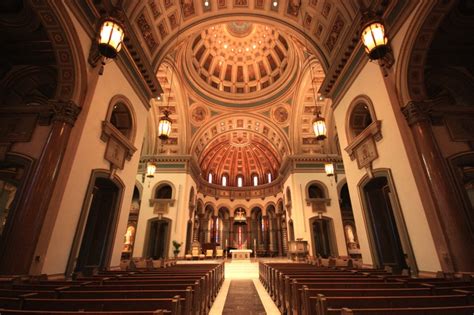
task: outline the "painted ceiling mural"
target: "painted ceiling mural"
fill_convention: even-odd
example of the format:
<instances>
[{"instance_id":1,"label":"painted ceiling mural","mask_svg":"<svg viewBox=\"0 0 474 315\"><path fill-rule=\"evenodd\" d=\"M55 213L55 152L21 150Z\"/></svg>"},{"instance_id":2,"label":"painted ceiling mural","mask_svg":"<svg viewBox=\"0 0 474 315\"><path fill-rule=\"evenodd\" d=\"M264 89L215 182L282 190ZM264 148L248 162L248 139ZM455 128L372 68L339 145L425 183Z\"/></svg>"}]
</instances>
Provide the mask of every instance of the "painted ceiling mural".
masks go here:
<instances>
[{"instance_id":1,"label":"painted ceiling mural","mask_svg":"<svg viewBox=\"0 0 474 315\"><path fill-rule=\"evenodd\" d=\"M277 179L281 164L286 156L297 154L332 153L324 151L322 143L316 141L312 129L312 121L316 110L320 110L328 122L332 121L330 103L319 98L316 92L324 78L324 73L355 13L353 1L293 0L279 0L276 7L271 0L210 0L207 8L202 0L151 0L126 2L125 9L129 18L134 24L145 51L156 68L166 56L175 63L177 80L182 83L178 88L170 88L170 71L164 65L158 66L157 77L164 91L161 101L153 100L152 124L157 122L164 109L170 109L173 126L171 138L162 144L156 137L150 136L145 154L189 154L194 156L200 167L203 180L212 172L215 183L219 183L223 175L229 176L229 186L236 186L236 176L243 176L245 185L252 185L252 176L257 175L260 183L265 183L268 174ZM155 132L154 128L149 128L149 132ZM177 101L184 102L177 107ZM307 65L311 61L312 69Z\"/></svg>"}]
</instances>

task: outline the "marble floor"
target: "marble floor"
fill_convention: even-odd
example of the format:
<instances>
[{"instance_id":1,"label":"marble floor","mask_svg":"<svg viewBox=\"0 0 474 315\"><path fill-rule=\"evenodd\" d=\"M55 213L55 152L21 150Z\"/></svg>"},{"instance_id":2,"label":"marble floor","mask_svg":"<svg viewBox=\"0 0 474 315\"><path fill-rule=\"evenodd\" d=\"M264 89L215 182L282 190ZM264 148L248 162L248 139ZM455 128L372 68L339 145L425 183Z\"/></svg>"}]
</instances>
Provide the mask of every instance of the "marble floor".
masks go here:
<instances>
[{"instance_id":1,"label":"marble floor","mask_svg":"<svg viewBox=\"0 0 474 315\"><path fill-rule=\"evenodd\" d=\"M259 315L263 314L272 315L279 315L281 314L271 298L258 279L258 261L254 260L250 261L229 261L225 262L225 280L209 313L210 315L227 314L234 314Z\"/></svg>"}]
</instances>

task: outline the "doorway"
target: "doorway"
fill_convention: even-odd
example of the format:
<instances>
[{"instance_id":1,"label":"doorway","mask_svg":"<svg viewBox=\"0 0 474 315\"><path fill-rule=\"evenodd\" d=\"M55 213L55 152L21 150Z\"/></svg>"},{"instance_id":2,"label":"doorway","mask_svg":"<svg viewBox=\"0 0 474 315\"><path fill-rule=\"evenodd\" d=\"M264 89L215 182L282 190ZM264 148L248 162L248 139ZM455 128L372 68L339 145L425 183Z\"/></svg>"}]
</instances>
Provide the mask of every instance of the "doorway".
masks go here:
<instances>
[{"instance_id":1,"label":"doorway","mask_svg":"<svg viewBox=\"0 0 474 315\"><path fill-rule=\"evenodd\" d=\"M170 236L171 226L171 220L164 218L160 219L153 219L149 221L148 228L148 241L147 243L145 257L155 259L167 258L169 240Z\"/></svg>"},{"instance_id":2,"label":"doorway","mask_svg":"<svg viewBox=\"0 0 474 315\"><path fill-rule=\"evenodd\" d=\"M408 269L407 261L408 255L404 251L401 238L399 232L399 224L402 225L402 221L398 223L394 209L397 206L398 216L401 217L401 211L398 211L398 204L395 203L395 198L394 193L387 176L380 175L367 181L362 187L363 194L366 208L365 214L369 224L370 238L372 243L374 259L378 267L383 267L387 266L391 267L394 273L399 273L404 269ZM403 220L398 218L399 222ZM409 236L406 233L405 237Z\"/></svg>"},{"instance_id":3,"label":"doorway","mask_svg":"<svg viewBox=\"0 0 474 315\"><path fill-rule=\"evenodd\" d=\"M332 219L326 217L316 218L311 219L311 231L313 243L313 251L314 255L322 258L335 257L337 256L337 252L335 243L334 232L332 224Z\"/></svg>"},{"instance_id":4,"label":"doorway","mask_svg":"<svg viewBox=\"0 0 474 315\"><path fill-rule=\"evenodd\" d=\"M88 272L97 269L104 269L108 264L112 249L115 232L117 215L120 202L121 188L115 182L108 178L102 177L96 177L93 186L89 199L90 204L81 244L75 270L77 272Z\"/></svg>"}]
</instances>

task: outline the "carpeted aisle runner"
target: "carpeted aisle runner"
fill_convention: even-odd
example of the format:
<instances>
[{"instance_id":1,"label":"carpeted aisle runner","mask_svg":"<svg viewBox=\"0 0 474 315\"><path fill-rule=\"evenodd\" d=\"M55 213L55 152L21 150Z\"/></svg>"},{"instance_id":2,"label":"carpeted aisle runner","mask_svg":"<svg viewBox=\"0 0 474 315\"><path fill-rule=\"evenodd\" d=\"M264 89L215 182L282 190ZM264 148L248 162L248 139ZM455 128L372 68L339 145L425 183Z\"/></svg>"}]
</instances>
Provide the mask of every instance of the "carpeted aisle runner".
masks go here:
<instances>
[{"instance_id":1,"label":"carpeted aisle runner","mask_svg":"<svg viewBox=\"0 0 474 315\"><path fill-rule=\"evenodd\" d=\"M235 315L239 314L252 315L265 315L266 313L256 289L254 285L252 280L232 280L229 289L224 306L222 315Z\"/></svg>"}]
</instances>

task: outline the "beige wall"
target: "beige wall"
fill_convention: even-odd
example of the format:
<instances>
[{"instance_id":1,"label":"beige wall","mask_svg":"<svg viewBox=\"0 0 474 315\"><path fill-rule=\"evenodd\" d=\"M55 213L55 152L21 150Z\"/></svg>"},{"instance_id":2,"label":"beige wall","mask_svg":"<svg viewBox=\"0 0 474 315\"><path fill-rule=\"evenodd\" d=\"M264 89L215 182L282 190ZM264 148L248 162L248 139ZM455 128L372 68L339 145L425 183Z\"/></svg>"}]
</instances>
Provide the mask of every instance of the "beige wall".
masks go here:
<instances>
[{"instance_id":1,"label":"beige wall","mask_svg":"<svg viewBox=\"0 0 474 315\"><path fill-rule=\"evenodd\" d=\"M174 240L180 243L183 242L181 249L180 256L184 255L186 236L187 223L189 219L189 200L191 188L196 186L191 176L183 172L172 173L168 172L161 172L158 170L152 179L146 178L143 187L142 200L139 215L135 242L133 252L133 257L145 257L146 253L145 244L147 237L147 228L149 220L158 217L153 212L153 207L150 206L149 199L153 198L152 194L156 186L164 182L172 183L173 190L173 195L175 200L173 206L169 207L168 213L162 216L171 220L170 242L168 256L173 258L173 248L170 243ZM138 174L136 179L141 181L142 175Z\"/></svg>"},{"instance_id":2,"label":"beige wall","mask_svg":"<svg viewBox=\"0 0 474 315\"><path fill-rule=\"evenodd\" d=\"M324 173L318 172L306 173L294 173L290 175L284 183L285 201L287 203L286 195L287 187L291 188L292 204L291 217L293 221L295 235L295 239L299 238L308 241L311 255L315 255L313 245L313 240L311 234L311 230L310 219L319 215L313 212L312 207L307 205L306 198L307 198L306 187L310 182L316 180L324 184L328 191L331 201L330 205L326 207L326 213L323 213L323 216L331 218L333 222L335 236L335 240L337 247L337 255L342 256L347 255L347 249L344 234L341 212L339 205L339 201L337 186L333 177L329 177ZM345 177L339 174L337 179L340 181Z\"/></svg>"},{"instance_id":3,"label":"beige wall","mask_svg":"<svg viewBox=\"0 0 474 315\"><path fill-rule=\"evenodd\" d=\"M373 162L373 169L386 168L391 170L394 180L396 189L419 270L424 271L434 271L441 270L434 244L413 175L403 143L384 83L382 75L378 65L374 63L368 62L341 100L334 112L335 121L339 131L340 144L343 149L347 147L348 141L345 129L347 110L350 103L359 95L367 95L373 102L377 119L382 121L382 131L383 139L376 143L379 158ZM358 169L356 161L352 161L347 153L343 152L342 156L344 162L348 185L354 212L354 216L364 263L371 264L372 258L367 235L367 230L364 219L364 211L359 190L357 185L366 173L365 169Z\"/></svg>"},{"instance_id":4,"label":"beige wall","mask_svg":"<svg viewBox=\"0 0 474 315\"><path fill-rule=\"evenodd\" d=\"M125 95L132 103L136 116L136 136L134 146L140 149L143 138L146 123L147 111L145 107L114 62L107 64L104 75L99 78L88 112L80 113L86 116L84 126L78 137L80 138L74 160L70 169L68 180L65 184L63 197L60 203L60 208L57 216L42 272L49 274L64 273L72 245L92 169L109 169L109 163L104 158L106 143L100 140L102 121L105 119L110 100L117 94ZM117 232L114 243L111 266L119 266L122 247L122 236L125 232L139 159L139 152L136 152L130 161L126 161L123 170L118 170L116 176L122 180L125 186L120 212L118 218Z\"/></svg>"}]
</instances>

